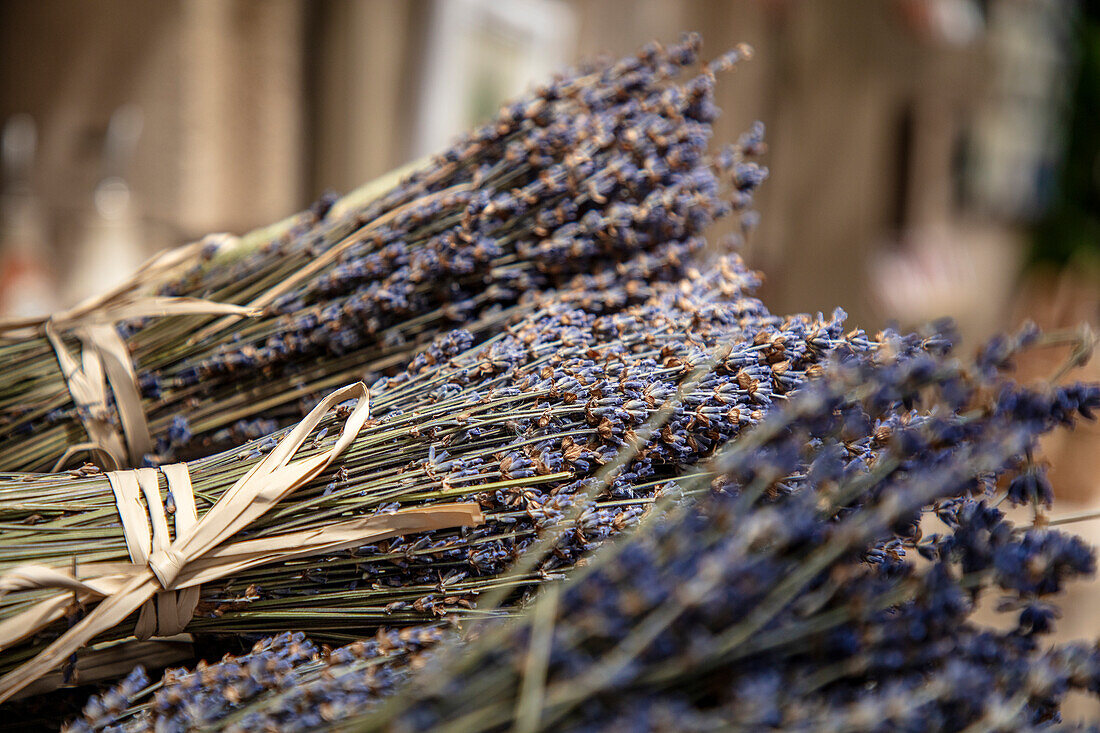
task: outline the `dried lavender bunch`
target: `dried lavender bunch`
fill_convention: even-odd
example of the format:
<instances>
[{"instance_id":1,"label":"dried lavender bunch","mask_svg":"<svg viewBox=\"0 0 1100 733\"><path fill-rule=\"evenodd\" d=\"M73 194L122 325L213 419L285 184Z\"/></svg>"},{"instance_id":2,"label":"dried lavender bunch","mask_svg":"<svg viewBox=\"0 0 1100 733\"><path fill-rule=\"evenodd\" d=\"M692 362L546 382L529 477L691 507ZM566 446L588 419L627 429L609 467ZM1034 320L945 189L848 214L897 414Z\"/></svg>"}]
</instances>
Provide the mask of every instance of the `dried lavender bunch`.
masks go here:
<instances>
[{"instance_id":1,"label":"dried lavender bunch","mask_svg":"<svg viewBox=\"0 0 1100 733\"><path fill-rule=\"evenodd\" d=\"M851 357L716 456L714 493L699 504L686 506L596 555L587 569L560 588L552 586L523 617L454 647L379 710L337 724L347 730L496 730L500 729L659 730L673 718L680 729L928 730L1058 728L1060 704L1070 690L1100 693L1100 652L1096 646L1046 643L1056 613L1050 599L1072 579L1095 572L1095 553L1077 538L1043 526L1014 526L994 506L1028 463L1039 436L1100 408L1100 384L1026 389L989 375L989 353L972 369L927 351L883 364ZM999 607L1017 618L1008 631L981 627L970 616L982 594L1001 595ZM923 513L939 516L945 530L922 539L918 523ZM905 551L914 549L927 560L915 563Z\"/></svg>"},{"instance_id":2,"label":"dried lavender bunch","mask_svg":"<svg viewBox=\"0 0 1100 733\"><path fill-rule=\"evenodd\" d=\"M253 730L310 731L322 724L374 705L428 662L428 654L449 631L442 625L430 624L398 630L380 630L374 637L331 651L317 646L299 633L286 633L257 642L249 654L229 656L213 664L200 663L194 671L171 669L154 685L140 666L116 687L89 699L78 719L66 726L69 731L186 731L214 726Z\"/></svg>"},{"instance_id":3,"label":"dried lavender bunch","mask_svg":"<svg viewBox=\"0 0 1100 733\"><path fill-rule=\"evenodd\" d=\"M264 434L298 419L319 395L340 384L397 370L436 336L460 325L483 337L501 331L522 295L556 289L574 275L612 267L640 253L651 253L645 278L675 279L700 243L699 234L717 217L745 207L767 172L748 159L762 149L760 126L712 159L706 151L717 109L712 101L715 71L730 67L746 50L733 51L686 81L677 77L698 60L699 37L668 48L651 45L637 55L608 65L576 69L502 109L496 119L461 140L389 191L350 211L327 198L297 217L288 231L257 248L207 252L208 259L157 289L163 294L201 296L218 302L267 306L262 318L216 320L196 316L125 322L119 326L133 358L150 427L159 444L154 461L205 454ZM0 357L7 366L0 378L0 470L49 470L68 447L87 440L47 339L26 340L0 340Z\"/></svg>"},{"instance_id":4,"label":"dried lavender bunch","mask_svg":"<svg viewBox=\"0 0 1100 733\"><path fill-rule=\"evenodd\" d=\"M758 281L735 257L675 284L657 283L641 291L606 277L582 278L577 289L558 294L508 332L472 349L468 333L455 332L415 359L406 374L382 380L374 387L374 416L336 466L264 516L244 534L253 537L416 504L476 497L489 520L473 530L416 535L347 553L243 571L224 581L204 585L199 610L188 629L196 633L270 633L296 627L330 640L351 640L380 625L412 623L451 614L475 615L478 593L503 587L517 593L557 569L571 567L582 554L638 519L668 481L699 463L811 377L833 350L873 351L878 343L859 331L843 334L840 318L775 317L747 293ZM107 480L95 474L75 479L71 474L0 476L1 571L28 562L69 569L75 555L78 563L124 561L128 556ZM277 434L236 450L188 464L201 513L277 441ZM565 522L579 500L580 514L550 560L520 577L499 577L544 528ZM637 442L641 449L598 496L588 497L600 467ZM28 644L4 651L0 666L10 669L63 629L60 623ZM0 599L0 619L9 617L41 592L20 591ZM667 422L651 440L638 442L639 430L666 404L671 408ZM336 418L330 418L304 456L329 447ZM713 370L692 381L689 375L717 354ZM132 627L123 624L110 635L124 638Z\"/></svg>"}]
</instances>

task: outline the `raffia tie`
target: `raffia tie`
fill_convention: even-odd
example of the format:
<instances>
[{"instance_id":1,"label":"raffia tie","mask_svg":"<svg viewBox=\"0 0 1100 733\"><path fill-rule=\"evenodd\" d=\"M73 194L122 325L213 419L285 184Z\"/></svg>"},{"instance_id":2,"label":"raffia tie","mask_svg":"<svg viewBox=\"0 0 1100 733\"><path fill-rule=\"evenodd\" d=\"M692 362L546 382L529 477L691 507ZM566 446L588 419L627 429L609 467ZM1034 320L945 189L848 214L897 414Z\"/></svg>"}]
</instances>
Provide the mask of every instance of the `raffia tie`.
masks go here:
<instances>
[{"instance_id":1,"label":"raffia tie","mask_svg":"<svg viewBox=\"0 0 1100 733\"><path fill-rule=\"evenodd\" d=\"M348 520L323 526L250 539L232 538L300 487L314 479L351 444L369 416L369 399L365 384L357 383L332 392L220 498L203 517L190 526L189 496L185 465L162 467L177 507L176 536L170 543L155 468L108 473L119 507L128 549L134 564L81 578L57 568L33 565L20 566L0 576L0 597L11 591L56 588L64 591L0 624L0 651L63 617L74 593L81 602L98 602L92 611L33 658L0 679L0 703L59 665L97 635L114 627L141 608L137 633L172 633L183 629L193 610L199 586L253 567L334 552L404 534L484 523L484 518L476 502L430 505ZM291 460L328 411L344 401L357 400L333 446L315 456Z\"/></svg>"},{"instance_id":2,"label":"raffia tie","mask_svg":"<svg viewBox=\"0 0 1100 733\"><path fill-rule=\"evenodd\" d=\"M146 454L152 451L153 443L141 400L140 390L127 347L114 325L128 319L185 315L222 315L229 319L260 315L262 308L219 303L198 298L150 296L138 294L168 272L194 259L203 248L233 239L227 235L210 235L203 240L162 252L143 263L129 279L109 291L46 318L0 319L0 337L23 338L45 335L55 352L63 376L89 441L71 446L56 462L55 471L74 453L87 451L101 457L104 469L139 465ZM70 353L63 340L64 333L72 333L82 344L79 359ZM113 398L121 428L112 420L108 397L108 387Z\"/></svg>"},{"instance_id":3,"label":"raffia tie","mask_svg":"<svg viewBox=\"0 0 1100 733\"><path fill-rule=\"evenodd\" d=\"M144 468L130 471L109 472L107 476L114 493L128 551L135 566L152 565L154 553L159 560L171 550L171 542L165 508L160 498L157 469ZM155 636L170 636L183 632L199 601L199 586L159 592L142 606L135 632L136 638L144 640ZM167 480L168 490L175 504L174 519L175 538L186 536L198 522L196 507L189 473L186 464L173 464L159 468Z\"/></svg>"}]
</instances>

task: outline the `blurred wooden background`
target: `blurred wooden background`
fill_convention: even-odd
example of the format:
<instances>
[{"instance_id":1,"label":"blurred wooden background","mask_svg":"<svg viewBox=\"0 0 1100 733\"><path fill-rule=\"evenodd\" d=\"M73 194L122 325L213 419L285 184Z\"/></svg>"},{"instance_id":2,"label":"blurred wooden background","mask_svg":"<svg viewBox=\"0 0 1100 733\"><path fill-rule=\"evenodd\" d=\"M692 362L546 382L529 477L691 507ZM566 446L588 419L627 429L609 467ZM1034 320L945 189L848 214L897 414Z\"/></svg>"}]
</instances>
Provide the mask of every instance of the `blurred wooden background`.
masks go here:
<instances>
[{"instance_id":1,"label":"blurred wooden background","mask_svg":"<svg viewBox=\"0 0 1100 733\"><path fill-rule=\"evenodd\" d=\"M481 36L521 45L543 33L541 28L510 27L490 3L468 0L268 1L264 0L82 3L74 0L17 0L0 5L0 120L19 112L31 113L40 130L34 187L47 201L59 253L75 245L72 219L88 205L99 173L102 138L112 112L123 104L134 104L144 113L144 130L126 174L143 218L156 226L141 239L180 240L217 230L239 231L270 222L302 207L325 188L346 190L427 151L417 120L436 118L440 92L427 77L464 62L429 57L463 50L452 26L437 34L432 19L446 13L505 27L481 29ZM682 30L700 30L714 56L741 40L753 44L758 55L721 82L718 140L732 140L756 118L767 122L772 176L762 195L763 222L748 253L770 275L768 294L777 310L828 310L840 303L862 323L875 322L874 295L865 284L869 254L906 229L957 221L951 168L956 145L980 108L987 47L980 39L953 43L938 36L912 9L922 2L695 2L688 0L539 1L518 4L526 12L560 5L547 51L529 65L537 75L580 57L602 52L628 53L651 39L674 41ZM528 80L500 88L502 95L516 94ZM468 121L451 114L455 132Z\"/></svg>"}]
</instances>

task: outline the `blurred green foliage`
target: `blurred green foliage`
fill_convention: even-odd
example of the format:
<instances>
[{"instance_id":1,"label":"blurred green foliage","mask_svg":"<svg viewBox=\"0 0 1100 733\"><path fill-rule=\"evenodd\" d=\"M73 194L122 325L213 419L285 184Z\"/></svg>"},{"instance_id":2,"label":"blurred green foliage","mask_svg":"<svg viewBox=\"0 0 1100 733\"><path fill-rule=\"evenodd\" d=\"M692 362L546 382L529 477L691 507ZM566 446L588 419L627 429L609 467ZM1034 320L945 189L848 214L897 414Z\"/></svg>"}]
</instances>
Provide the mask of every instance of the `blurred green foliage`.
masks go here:
<instances>
[{"instance_id":1,"label":"blurred green foliage","mask_svg":"<svg viewBox=\"0 0 1100 733\"><path fill-rule=\"evenodd\" d=\"M1075 35L1079 65L1071 102L1072 107L1064 162L1059 176L1057 193L1045 217L1038 223L1033 240L1032 258L1035 263L1063 265L1071 261L1100 258L1100 3L1087 1L1082 3Z\"/></svg>"}]
</instances>

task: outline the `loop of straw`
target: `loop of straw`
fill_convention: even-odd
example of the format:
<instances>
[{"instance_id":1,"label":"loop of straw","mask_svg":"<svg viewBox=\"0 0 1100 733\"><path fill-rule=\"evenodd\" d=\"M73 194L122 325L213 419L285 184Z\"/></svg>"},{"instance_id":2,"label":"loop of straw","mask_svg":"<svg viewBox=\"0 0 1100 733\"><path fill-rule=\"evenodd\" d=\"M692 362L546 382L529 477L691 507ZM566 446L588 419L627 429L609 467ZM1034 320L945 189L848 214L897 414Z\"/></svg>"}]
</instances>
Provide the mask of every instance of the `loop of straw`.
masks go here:
<instances>
[{"instance_id":1,"label":"loop of straw","mask_svg":"<svg viewBox=\"0 0 1100 733\"><path fill-rule=\"evenodd\" d=\"M187 315L223 315L230 318L259 315L263 309L214 302L197 298L137 295L137 291L165 272L193 258L205 243L201 241L160 253L142 265L130 279L105 294L88 299L74 307L45 318L0 320L0 335L15 337L44 334L55 351L59 366L89 440L69 449L54 468L59 468L72 453L86 450L102 457L105 469L140 464L144 456L153 450L153 442L141 401L140 390L127 345L117 332L114 324L125 319ZM79 360L69 352L62 338L63 332L72 332L82 343ZM111 417L107 391L109 385L121 426L121 434Z\"/></svg>"},{"instance_id":2,"label":"loop of straw","mask_svg":"<svg viewBox=\"0 0 1100 733\"><path fill-rule=\"evenodd\" d=\"M78 327L75 332L83 345L79 362L70 354L52 321L47 321L45 328L46 335L54 349L63 376L89 439L89 444L110 458L115 468L129 465L152 450L152 440L140 401L140 395L126 345L113 327L102 324ZM107 387L108 381L121 419L125 442L112 420L108 402Z\"/></svg>"},{"instance_id":3,"label":"loop of straw","mask_svg":"<svg viewBox=\"0 0 1100 733\"><path fill-rule=\"evenodd\" d=\"M194 608L189 591L197 594L198 586L254 566L342 550L408 533L482 524L485 520L476 502L431 505L358 518L322 527L236 541L230 539L300 487L314 479L351 444L369 416L369 394L362 382L340 388L326 397L260 461L225 492L203 517L189 527L189 516L176 521L176 538L170 542L154 468L109 473L122 519L128 549L135 563L122 569L113 568L89 580L50 567L31 565L17 567L0 577L0 597L11 591L50 588L67 590L0 624L0 649L5 649L64 615L74 595L79 603L98 602L94 609L39 654L0 679L0 703L56 667L99 634L114 627L141 608L137 635L182 629ZM350 399L357 400L333 446L315 456L291 460L329 410ZM190 514L187 504L193 500L183 464L162 467L179 511Z\"/></svg>"}]
</instances>

